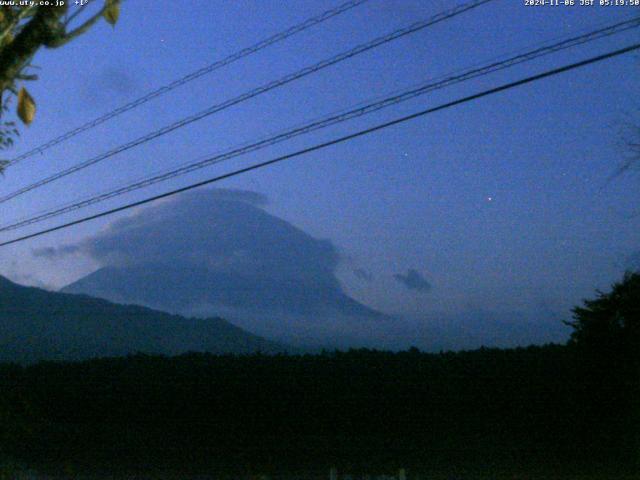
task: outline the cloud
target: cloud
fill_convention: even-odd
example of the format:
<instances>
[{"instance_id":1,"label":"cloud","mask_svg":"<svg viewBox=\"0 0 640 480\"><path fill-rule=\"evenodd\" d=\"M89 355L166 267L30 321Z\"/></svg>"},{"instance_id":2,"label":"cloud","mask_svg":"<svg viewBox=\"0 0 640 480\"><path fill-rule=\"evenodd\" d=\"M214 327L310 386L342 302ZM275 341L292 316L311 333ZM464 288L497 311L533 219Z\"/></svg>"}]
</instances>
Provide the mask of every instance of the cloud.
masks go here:
<instances>
[{"instance_id":1,"label":"cloud","mask_svg":"<svg viewBox=\"0 0 640 480\"><path fill-rule=\"evenodd\" d=\"M409 269L406 275L400 274L395 274L394 277L396 280L409 290L419 291L417 292L425 293L431 290L432 288L431 284L417 271L414 269Z\"/></svg>"},{"instance_id":2,"label":"cloud","mask_svg":"<svg viewBox=\"0 0 640 480\"><path fill-rule=\"evenodd\" d=\"M112 65L102 69L98 73L87 78L81 91L81 97L85 102L95 106L114 97L129 98L139 89L139 83L134 75L123 65Z\"/></svg>"},{"instance_id":3,"label":"cloud","mask_svg":"<svg viewBox=\"0 0 640 480\"><path fill-rule=\"evenodd\" d=\"M54 247L46 247L34 249L32 251L32 256L44 258L50 260L75 254L79 251L79 247L74 245L69 245L56 248Z\"/></svg>"},{"instance_id":4,"label":"cloud","mask_svg":"<svg viewBox=\"0 0 640 480\"><path fill-rule=\"evenodd\" d=\"M55 291L55 287L41 280L31 273L22 271L19 262L13 260L3 265L3 271L0 275L8 278L12 281L21 285L36 287L51 291Z\"/></svg>"},{"instance_id":5,"label":"cloud","mask_svg":"<svg viewBox=\"0 0 640 480\"><path fill-rule=\"evenodd\" d=\"M263 195L248 191L215 189L192 192L143 210L131 216L116 221L105 231L78 244L37 250L34 254L52 259L78 253L86 255L102 266L129 266L143 264L190 265L245 275L275 278L313 278L318 281L331 282L340 257L331 241L315 239L286 221L270 215L259 207L268 203Z\"/></svg>"}]
</instances>

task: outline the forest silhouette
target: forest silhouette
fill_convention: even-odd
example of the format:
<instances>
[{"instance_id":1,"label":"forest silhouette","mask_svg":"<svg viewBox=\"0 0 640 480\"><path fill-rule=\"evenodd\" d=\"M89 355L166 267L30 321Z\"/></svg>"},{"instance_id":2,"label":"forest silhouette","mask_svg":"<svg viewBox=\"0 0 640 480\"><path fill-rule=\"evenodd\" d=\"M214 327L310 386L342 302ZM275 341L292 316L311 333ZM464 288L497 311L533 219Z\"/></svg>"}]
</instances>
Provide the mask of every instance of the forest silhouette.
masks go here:
<instances>
[{"instance_id":1,"label":"forest silhouette","mask_svg":"<svg viewBox=\"0 0 640 480\"><path fill-rule=\"evenodd\" d=\"M415 348L400 353L365 349L302 355L217 355L194 353L173 357L138 355L77 362L45 362L28 366L0 365L0 435L3 455L52 472L70 465L79 470L112 471L149 471L159 469L236 473L322 471L334 466L344 471L387 471L401 467L419 471L446 471L457 468L481 471L514 470L566 472L637 472L640 424L640 364L639 343L640 274L628 274L610 290L574 309L574 332L568 344L509 349L481 348L475 351L424 353Z\"/></svg>"}]
</instances>

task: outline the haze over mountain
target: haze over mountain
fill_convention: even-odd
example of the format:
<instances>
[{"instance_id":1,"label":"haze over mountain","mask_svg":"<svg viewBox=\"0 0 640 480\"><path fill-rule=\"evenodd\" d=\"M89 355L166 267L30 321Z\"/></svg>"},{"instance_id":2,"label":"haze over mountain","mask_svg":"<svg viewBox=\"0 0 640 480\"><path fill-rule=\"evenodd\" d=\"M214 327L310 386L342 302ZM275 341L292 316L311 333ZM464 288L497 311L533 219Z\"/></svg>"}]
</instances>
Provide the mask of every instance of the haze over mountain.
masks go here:
<instances>
[{"instance_id":1,"label":"haze over mountain","mask_svg":"<svg viewBox=\"0 0 640 480\"><path fill-rule=\"evenodd\" d=\"M131 354L136 352L173 355L193 351L219 353L250 353L259 351L269 353L287 351L285 347L251 334L219 318L194 319L177 316L139 306L115 304L107 301L86 296L51 292L36 288L20 286L0 276L0 362L16 362L27 363L42 360L71 360Z\"/></svg>"}]
</instances>

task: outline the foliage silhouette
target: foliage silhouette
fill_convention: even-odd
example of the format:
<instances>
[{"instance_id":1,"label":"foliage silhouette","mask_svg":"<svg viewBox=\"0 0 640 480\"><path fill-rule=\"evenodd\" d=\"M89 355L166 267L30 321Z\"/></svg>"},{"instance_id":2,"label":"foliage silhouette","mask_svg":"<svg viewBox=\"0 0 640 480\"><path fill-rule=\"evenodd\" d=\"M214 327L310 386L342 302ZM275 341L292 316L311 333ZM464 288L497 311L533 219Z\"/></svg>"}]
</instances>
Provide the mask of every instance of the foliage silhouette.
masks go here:
<instances>
[{"instance_id":1,"label":"foliage silhouette","mask_svg":"<svg viewBox=\"0 0 640 480\"><path fill-rule=\"evenodd\" d=\"M415 348L397 353L364 349L311 355L219 355L192 353L174 357L141 354L76 362L45 362L28 366L0 364L0 403L4 420L0 424L3 453L24 464L51 471L158 472L163 470L241 474L255 472L325 472L330 465L345 471L368 473L405 467L414 471L539 472L557 477L579 472L602 478L608 473L617 478L638 472L638 388L637 351L633 348L638 316L638 275L629 274L609 292L575 309L574 336L568 345L551 345L503 350L486 348L461 352L424 353Z\"/></svg>"},{"instance_id":2,"label":"foliage silhouette","mask_svg":"<svg viewBox=\"0 0 640 480\"><path fill-rule=\"evenodd\" d=\"M36 111L36 102L22 84L27 81L37 80L38 76L29 71L32 66L31 61L40 48L60 48L85 33L102 18L114 26L119 17L121 0L104 0L103 6L90 16L85 17L86 8L77 7L73 13L69 13L69 2L42 2L4 2L0 9L0 118L3 117L8 98L14 95L17 99L16 112L21 121L27 125L32 122ZM17 132L13 124L1 123L0 128L0 150L10 147ZM6 165L0 162L0 173Z\"/></svg>"},{"instance_id":3,"label":"foliage silhouette","mask_svg":"<svg viewBox=\"0 0 640 480\"><path fill-rule=\"evenodd\" d=\"M586 349L603 351L606 355L621 355L626 358L632 358L640 353L640 288L640 273L627 272L621 282L615 283L609 293L598 292L598 297L593 300L585 300L583 307L574 307L574 321L568 323L574 330L571 336L572 343Z\"/></svg>"},{"instance_id":4,"label":"foliage silhouette","mask_svg":"<svg viewBox=\"0 0 640 480\"><path fill-rule=\"evenodd\" d=\"M621 282L614 283L609 293L598 292L595 299L585 300L583 306L574 308L574 322L567 322L574 329L569 344L575 350L578 366L576 372L584 390L578 404L583 416L591 418L591 432L584 431L585 438L590 438L594 448L599 443L618 446L619 451L629 448L640 449L640 273L627 272ZM636 463L640 461L636 454Z\"/></svg>"},{"instance_id":5,"label":"foliage silhouette","mask_svg":"<svg viewBox=\"0 0 640 480\"><path fill-rule=\"evenodd\" d=\"M570 469L633 468L634 446L618 440L631 438L631 412L617 411L622 420L610 428L591 416L590 402L601 397L598 390L585 391L581 378L575 374L579 363L575 348L550 345L509 350L483 349L468 352L428 354L415 350L396 353L366 350L294 356L279 355L221 356L194 353L171 358L143 355L69 363L43 363L27 367L5 365L0 368L0 392L16 409L15 416L28 426L22 435L12 435L6 447L13 458L46 469L71 464L83 469L128 470L176 469L200 471L222 470L307 471L337 465L342 469L387 469L402 466L415 469L478 468L550 469L556 472ZM17 408L20 404L31 406L27 412ZM606 430L594 433L594 425Z\"/></svg>"}]
</instances>

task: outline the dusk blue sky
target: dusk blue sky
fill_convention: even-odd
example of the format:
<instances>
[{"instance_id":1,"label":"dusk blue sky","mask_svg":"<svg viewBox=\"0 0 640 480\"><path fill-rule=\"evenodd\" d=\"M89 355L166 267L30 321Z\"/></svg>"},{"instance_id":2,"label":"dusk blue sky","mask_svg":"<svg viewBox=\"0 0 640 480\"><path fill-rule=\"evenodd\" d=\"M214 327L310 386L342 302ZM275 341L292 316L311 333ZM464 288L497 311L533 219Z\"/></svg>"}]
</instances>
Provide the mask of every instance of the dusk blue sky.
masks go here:
<instances>
[{"instance_id":1,"label":"dusk blue sky","mask_svg":"<svg viewBox=\"0 0 640 480\"><path fill-rule=\"evenodd\" d=\"M365 304L388 313L416 315L473 311L557 311L568 315L570 307L620 278L632 255L640 250L639 174L627 174L608 181L625 159L624 130L629 121L640 123L639 55L630 54L441 112L287 162L219 183L219 187L255 191L268 198L267 211L288 221L316 238L331 240L342 257L337 273L346 291ZM0 206L3 224L310 120L318 116L528 47L640 13L640 7L525 7L522 0L499 0L391 43L215 115ZM340 3L316 0L156 1L125 1L115 30L104 22L65 49L40 51L34 62L42 79L27 86L39 105L36 120L23 131L15 149L2 154L10 158L175 79ZM9 169L0 182L2 195L176 120L392 30L461 3L452 1L375 0L194 82ZM404 104L82 210L85 215L184 185L503 83L639 41L639 29L411 100ZM129 212L0 249L0 273L21 283L59 288L96 269L94 261L77 255L51 260L33 255L35 249L75 244ZM431 288L407 288L393 275L404 275L414 269ZM2 241L80 216L76 213L1 236Z\"/></svg>"}]
</instances>

